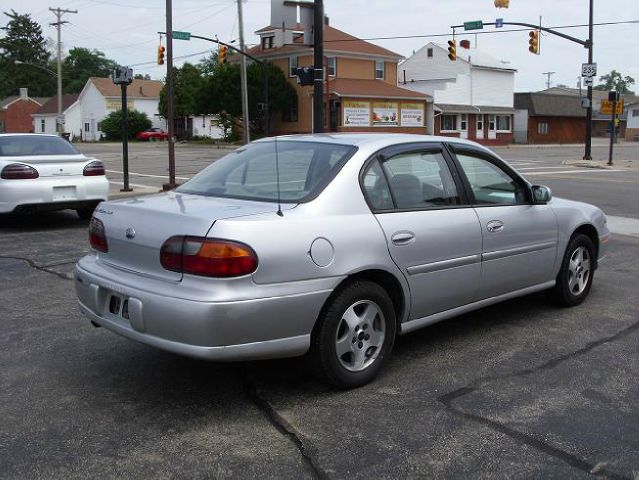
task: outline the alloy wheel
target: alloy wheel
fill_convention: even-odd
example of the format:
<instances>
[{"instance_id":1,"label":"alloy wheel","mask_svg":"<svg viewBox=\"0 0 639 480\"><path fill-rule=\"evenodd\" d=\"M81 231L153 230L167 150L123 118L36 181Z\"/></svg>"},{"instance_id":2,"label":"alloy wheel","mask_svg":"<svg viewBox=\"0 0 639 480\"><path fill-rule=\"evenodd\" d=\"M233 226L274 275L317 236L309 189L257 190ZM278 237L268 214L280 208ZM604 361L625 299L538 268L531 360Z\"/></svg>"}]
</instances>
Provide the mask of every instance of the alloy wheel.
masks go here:
<instances>
[{"instance_id":1,"label":"alloy wheel","mask_svg":"<svg viewBox=\"0 0 639 480\"><path fill-rule=\"evenodd\" d=\"M343 313L336 332L336 354L341 365L346 369L352 372L359 372L364 370L374 362L381 351L386 336L386 320L380 307L375 303L369 300L362 300L353 304Z\"/></svg>"}]
</instances>

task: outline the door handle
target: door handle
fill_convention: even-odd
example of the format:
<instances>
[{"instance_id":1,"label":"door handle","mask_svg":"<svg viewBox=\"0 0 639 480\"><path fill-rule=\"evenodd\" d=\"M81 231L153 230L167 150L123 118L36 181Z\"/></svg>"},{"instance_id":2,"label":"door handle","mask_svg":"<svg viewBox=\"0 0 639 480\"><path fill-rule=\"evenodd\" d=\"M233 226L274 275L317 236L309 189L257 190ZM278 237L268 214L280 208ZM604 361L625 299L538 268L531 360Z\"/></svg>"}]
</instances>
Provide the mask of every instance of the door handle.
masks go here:
<instances>
[{"instance_id":1,"label":"door handle","mask_svg":"<svg viewBox=\"0 0 639 480\"><path fill-rule=\"evenodd\" d=\"M396 232L396 233L392 235L391 240L393 244L398 245L406 245L412 243L415 239L415 234L411 232L406 231Z\"/></svg>"},{"instance_id":2,"label":"door handle","mask_svg":"<svg viewBox=\"0 0 639 480\"><path fill-rule=\"evenodd\" d=\"M502 231L504 227L504 223L498 220L493 220L489 222L488 223L486 227L488 231L492 233L496 233Z\"/></svg>"}]
</instances>

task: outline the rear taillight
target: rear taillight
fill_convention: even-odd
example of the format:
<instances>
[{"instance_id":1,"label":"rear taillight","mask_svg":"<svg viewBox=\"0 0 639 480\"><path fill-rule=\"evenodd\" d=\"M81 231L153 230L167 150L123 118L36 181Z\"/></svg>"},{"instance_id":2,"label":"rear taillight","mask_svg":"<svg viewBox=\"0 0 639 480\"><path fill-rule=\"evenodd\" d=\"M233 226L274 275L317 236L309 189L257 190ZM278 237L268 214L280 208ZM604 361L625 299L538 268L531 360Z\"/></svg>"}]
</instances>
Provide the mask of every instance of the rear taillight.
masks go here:
<instances>
[{"instance_id":1,"label":"rear taillight","mask_svg":"<svg viewBox=\"0 0 639 480\"><path fill-rule=\"evenodd\" d=\"M108 252L108 246L104 224L99 220L93 217L90 222L89 229L89 238L91 247L96 250L102 252Z\"/></svg>"},{"instance_id":2,"label":"rear taillight","mask_svg":"<svg viewBox=\"0 0 639 480\"><path fill-rule=\"evenodd\" d=\"M160 252L160 262L166 270L203 276L225 278L246 275L252 273L257 269L258 261L257 256L251 248L244 244L226 240L179 236L169 238L163 245Z\"/></svg>"},{"instance_id":3,"label":"rear taillight","mask_svg":"<svg viewBox=\"0 0 639 480\"><path fill-rule=\"evenodd\" d=\"M93 161L84 167L83 174L85 176L98 176L105 175L105 169L103 163L100 161Z\"/></svg>"},{"instance_id":4,"label":"rear taillight","mask_svg":"<svg viewBox=\"0 0 639 480\"><path fill-rule=\"evenodd\" d=\"M15 163L7 165L3 168L0 174L0 178L9 180L20 179L35 179L39 177L37 170L30 166L23 164Z\"/></svg>"}]
</instances>

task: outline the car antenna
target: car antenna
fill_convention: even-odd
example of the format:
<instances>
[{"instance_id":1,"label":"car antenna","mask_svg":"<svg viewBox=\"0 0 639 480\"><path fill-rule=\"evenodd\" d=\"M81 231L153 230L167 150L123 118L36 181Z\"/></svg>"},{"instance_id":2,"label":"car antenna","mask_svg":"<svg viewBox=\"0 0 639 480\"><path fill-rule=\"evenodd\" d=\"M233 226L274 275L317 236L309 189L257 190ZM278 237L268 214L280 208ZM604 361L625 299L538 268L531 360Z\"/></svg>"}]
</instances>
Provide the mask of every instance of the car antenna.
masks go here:
<instances>
[{"instance_id":1,"label":"car antenna","mask_svg":"<svg viewBox=\"0 0 639 480\"><path fill-rule=\"evenodd\" d=\"M277 192L277 200L278 206L277 215L283 218L283 213L281 207L281 196L280 183L279 168L278 147L277 136L274 137L275 143L275 160L276 170Z\"/></svg>"}]
</instances>

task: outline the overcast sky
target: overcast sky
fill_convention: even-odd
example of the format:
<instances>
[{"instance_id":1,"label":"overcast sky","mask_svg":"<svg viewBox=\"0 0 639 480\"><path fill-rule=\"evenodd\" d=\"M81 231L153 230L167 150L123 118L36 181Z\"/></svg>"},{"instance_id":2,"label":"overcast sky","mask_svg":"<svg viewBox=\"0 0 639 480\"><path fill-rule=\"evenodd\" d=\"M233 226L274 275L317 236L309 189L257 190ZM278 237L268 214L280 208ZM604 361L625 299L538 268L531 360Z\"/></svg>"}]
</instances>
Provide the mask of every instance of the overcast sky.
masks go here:
<instances>
[{"instance_id":1,"label":"overcast sky","mask_svg":"<svg viewBox=\"0 0 639 480\"><path fill-rule=\"evenodd\" d=\"M543 25L552 26L588 23L588 0L511 0L509 9L496 9L492 0L325 0L325 10L332 26L361 38L442 34L449 33L451 25L479 19L492 23L496 18L537 24L541 15ZM158 80L164 76L164 68L155 65L158 32L165 28L164 0L0 0L2 11L15 10L20 13L28 13L43 26L45 35L53 41L56 29L48 24L55 19L48 6L79 10L77 14L64 16L70 22L63 30L64 49L79 46L101 50L109 57L124 65L133 65L136 73L147 73ZM582 63L587 62L587 50L580 45L546 34L541 39L541 56L528 53L528 32L477 35L478 48L509 62L516 68L516 91L533 91L545 88L546 77L541 72L555 71L551 83L576 86ZM173 0L174 28L205 36L217 36L225 42L238 37L236 0ZM615 69L636 79L635 91L639 91L639 23L625 25L595 27L595 60L600 75ZM639 20L639 0L595 0L595 22ZM270 23L270 0L248 0L244 5L245 38L247 43L257 43L257 36L252 32ZM446 37L370 41L407 56L429 41L445 43ZM210 44L194 40L174 42L175 57L210 51ZM563 32L583 39L587 38L587 28L571 28ZM175 62L197 62L203 54ZM499 32L491 26L482 31ZM4 16L0 25L7 24Z\"/></svg>"}]
</instances>

